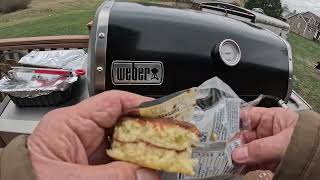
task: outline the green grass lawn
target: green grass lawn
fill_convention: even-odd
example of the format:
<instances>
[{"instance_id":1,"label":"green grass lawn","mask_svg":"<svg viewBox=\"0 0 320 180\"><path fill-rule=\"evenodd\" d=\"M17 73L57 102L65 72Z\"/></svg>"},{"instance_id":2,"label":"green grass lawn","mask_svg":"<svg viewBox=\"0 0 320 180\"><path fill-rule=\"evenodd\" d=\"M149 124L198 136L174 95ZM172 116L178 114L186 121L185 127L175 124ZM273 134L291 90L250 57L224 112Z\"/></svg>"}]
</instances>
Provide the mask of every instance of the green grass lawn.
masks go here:
<instances>
[{"instance_id":1,"label":"green grass lawn","mask_svg":"<svg viewBox=\"0 0 320 180\"><path fill-rule=\"evenodd\" d=\"M88 34L86 24L94 18L95 12L97 8L104 0L32 0L31 6L27 9L7 14L0 14L0 39L6 38L34 36L55 35L82 34ZM130 0L128 1L151 2L161 2L161 0Z\"/></svg>"},{"instance_id":2,"label":"green grass lawn","mask_svg":"<svg viewBox=\"0 0 320 180\"><path fill-rule=\"evenodd\" d=\"M55 35L76 34L88 34L88 31L86 25L89 21L93 19L96 9L100 5L103 0L32 0L31 6L27 9L7 14L0 14L0 38L26 37L31 36Z\"/></svg>"},{"instance_id":3,"label":"green grass lawn","mask_svg":"<svg viewBox=\"0 0 320 180\"><path fill-rule=\"evenodd\" d=\"M320 61L320 44L304 38L291 32L288 39L293 49L294 63L294 80L295 78L294 88L316 111L320 112L320 71L315 69L316 62Z\"/></svg>"},{"instance_id":4,"label":"green grass lawn","mask_svg":"<svg viewBox=\"0 0 320 180\"><path fill-rule=\"evenodd\" d=\"M76 11L66 12L58 14L55 14L47 18L38 19L31 22L24 22L16 25L5 27L0 29L0 38L24 37L33 36L55 35L74 34L88 34L88 31L86 25L90 20L94 10L90 10L86 11L82 10L80 11Z\"/></svg>"}]
</instances>

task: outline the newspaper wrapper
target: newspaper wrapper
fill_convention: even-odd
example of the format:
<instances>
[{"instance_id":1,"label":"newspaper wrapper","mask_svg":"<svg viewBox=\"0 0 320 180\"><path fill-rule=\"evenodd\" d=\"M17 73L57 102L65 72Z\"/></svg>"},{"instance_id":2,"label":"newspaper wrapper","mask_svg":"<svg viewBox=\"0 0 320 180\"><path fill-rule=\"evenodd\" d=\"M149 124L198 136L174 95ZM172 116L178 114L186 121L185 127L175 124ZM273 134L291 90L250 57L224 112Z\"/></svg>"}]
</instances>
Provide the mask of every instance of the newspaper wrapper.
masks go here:
<instances>
[{"instance_id":1,"label":"newspaper wrapper","mask_svg":"<svg viewBox=\"0 0 320 180\"><path fill-rule=\"evenodd\" d=\"M227 177L236 173L242 168L234 165L231 158L231 154L234 149L241 145L241 140L233 137L240 131L240 107L243 102L233 91L231 88L218 78L215 77L205 82L197 88L191 88L156 100L151 102L144 103L139 107L138 112L141 117L152 118L174 118L190 122L197 126L201 133L200 142L201 140L200 147L193 149L192 156L198 159L199 163L195 168L196 175L191 177L182 174L166 173L162 173L162 179L167 180L179 180L211 178L221 176Z\"/></svg>"},{"instance_id":2,"label":"newspaper wrapper","mask_svg":"<svg viewBox=\"0 0 320 180\"><path fill-rule=\"evenodd\" d=\"M64 91L69 88L70 88L72 84L78 80L78 76L68 76L68 77L57 75L43 74L39 74L24 72L13 72L13 74L9 72L10 73L8 76L4 76L0 81L0 91L7 94L11 95L15 97L26 98L32 98L44 95L48 95L54 91ZM58 50L56 51L33 51L27 55L22 58L19 63L31 65L36 65L53 67L65 69L70 70L82 69L84 65L87 58L87 53L83 50Z\"/></svg>"}]
</instances>

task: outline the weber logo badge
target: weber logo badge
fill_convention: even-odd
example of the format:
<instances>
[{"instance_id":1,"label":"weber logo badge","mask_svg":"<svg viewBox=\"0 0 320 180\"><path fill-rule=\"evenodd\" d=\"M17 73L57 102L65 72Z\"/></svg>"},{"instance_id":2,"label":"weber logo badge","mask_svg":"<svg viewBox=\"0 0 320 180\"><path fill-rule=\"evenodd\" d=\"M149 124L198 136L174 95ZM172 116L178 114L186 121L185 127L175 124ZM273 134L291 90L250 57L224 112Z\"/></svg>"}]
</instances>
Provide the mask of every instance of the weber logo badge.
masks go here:
<instances>
[{"instance_id":1,"label":"weber logo badge","mask_svg":"<svg viewBox=\"0 0 320 180\"><path fill-rule=\"evenodd\" d=\"M113 84L118 85L161 85L163 81L164 69L162 62L158 61L125 61L115 60L117 61L113 61L111 68L111 75Z\"/></svg>"}]
</instances>

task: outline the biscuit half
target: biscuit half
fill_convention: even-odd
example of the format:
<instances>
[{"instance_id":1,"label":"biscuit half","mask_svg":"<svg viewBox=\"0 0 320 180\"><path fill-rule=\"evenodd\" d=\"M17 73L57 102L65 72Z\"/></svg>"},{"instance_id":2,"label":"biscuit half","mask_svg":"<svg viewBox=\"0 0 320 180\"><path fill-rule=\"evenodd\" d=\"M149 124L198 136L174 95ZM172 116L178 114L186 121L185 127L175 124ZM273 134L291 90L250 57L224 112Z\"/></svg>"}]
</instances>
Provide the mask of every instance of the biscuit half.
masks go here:
<instances>
[{"instance_id":1,"label":"biscuit half","mask_svg":"<svg viewBox=\"0 0 320 180\"><path fill-rule=\"evenodd\" d=\"M197 163L197 159L192 159L192 147L198 146L200 134L199 130L192 124L186 122L169 119L150 119L125 117L121 119L115 128L115 131L113 136L112 149L107 150L107 154L111 157L115 159L130 162L148 168L170 172L181 173L189 175L195 175L194 167Z\"/></svg>"}]
</instances>

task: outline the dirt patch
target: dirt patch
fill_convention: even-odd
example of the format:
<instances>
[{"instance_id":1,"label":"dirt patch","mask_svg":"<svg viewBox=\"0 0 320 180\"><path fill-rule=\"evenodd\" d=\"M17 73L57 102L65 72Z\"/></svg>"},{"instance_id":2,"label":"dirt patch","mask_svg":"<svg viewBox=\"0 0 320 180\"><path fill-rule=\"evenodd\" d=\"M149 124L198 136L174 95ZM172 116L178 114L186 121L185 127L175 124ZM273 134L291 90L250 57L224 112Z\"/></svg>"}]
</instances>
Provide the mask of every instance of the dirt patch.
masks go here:
<instances>
[{"instance_id":1,"label":"dirt patch","mask_svg":"<svg viewBox=\"0 0 320 180\"><path fill-rule=\"evenodd\" d=\"M304 59L305 65L309 67L307 68L310 69L309 73L312 73L312 77L313 76L318 80L320 80L320 70L316 69L315 66L316 64L315 63L310 61L306 59Z\"/></svg>"}]
</instances>

